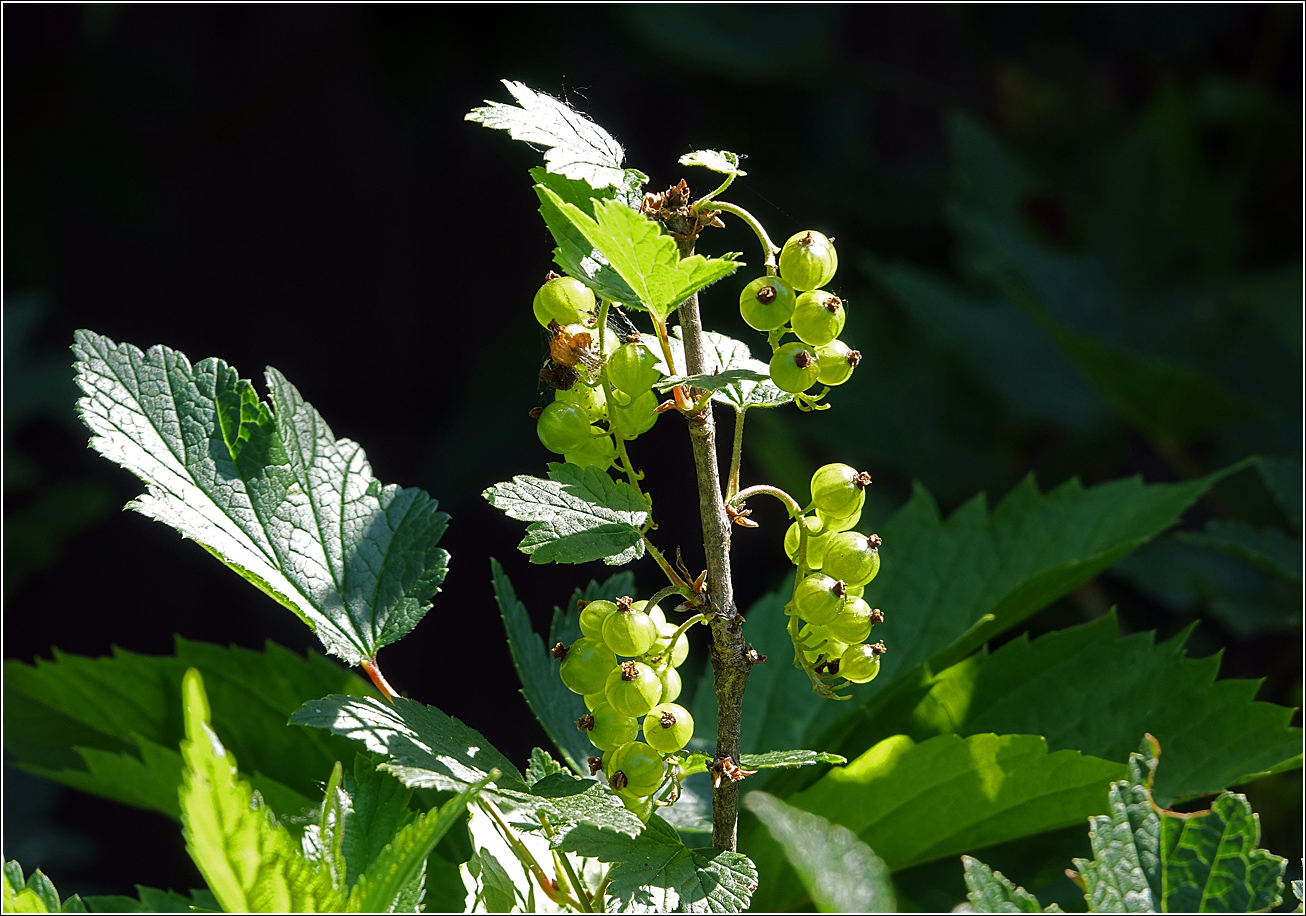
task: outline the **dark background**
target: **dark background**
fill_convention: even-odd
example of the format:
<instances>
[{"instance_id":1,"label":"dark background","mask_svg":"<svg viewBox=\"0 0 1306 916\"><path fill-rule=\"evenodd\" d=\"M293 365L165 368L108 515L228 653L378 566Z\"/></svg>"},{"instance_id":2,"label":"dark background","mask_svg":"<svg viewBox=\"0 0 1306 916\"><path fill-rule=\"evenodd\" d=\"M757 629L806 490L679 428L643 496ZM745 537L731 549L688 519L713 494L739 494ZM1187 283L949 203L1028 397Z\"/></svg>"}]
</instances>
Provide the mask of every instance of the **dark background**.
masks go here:
<instances>
[{"instance_id":1,"label":"dark background","mask_svg":"<svg viewBox=\"0 0 1306 916\"><path fill-rule=\"evenodd\" d=\"M499 516L478 495L491 483L544 468L528 410L545 399L535 377L546 348L528 307L552 256L525 170L540 160L531 149L462 119L486 98L509 102L501 77L567 98L617 137L657 189L684 177L701 193L709 174L674 165L687 150L723 147L749 154L730 199L756 213L777 240L808 227L837 236L842 268L834 288L851 303L847 338L866 358L829 413L750 415L744 482L766 479L803 494L812 468L835 459L871 469L877 482L866 518L884 520L920 480L948 511L979 490L994 500L1030 471L1046 489L1076 474L1089 483L1140 473L1151 483L1197 476L1252 453L1301 461L1301 8L1295 5L827 6L4 6L5 658L172 649L172 635L260 648L266 638L300 650L318 645L302 624L163 526L119 510L142 486L88 450L73 409L69 346L74 328L225 359L258 381L264 365L279 367L341 435L363 443L379 480L425 487L451 515L451 575L423 624L380 657L397 689L470 722L515 761L546 740L520 700L489 583L489 556L501 560L540 627L576 585L607 570L530 566L515 548L523 526ZM1261 698L1300 706L1301 581L1168 538L1034 619L1035 630L1076 623L1118 602L1126 628L1172 632L1199 618L1191 652L1224 651L1222 674L1266 679ZM4 855L51 873L63 894L200 885L173 824L6 770ZM979 211L1006 233L1057 321L1121 353L1159 360L1185 374L1172 419L1154 421L1092 385L1048 336L984 280L984 239L967 234L965 215ZM660 544L701 568L688 444L673 415L633 446L659 504ZM1188 523L1228 517L1300 537L1300 515L1280 509L1254 471L1223 483ZM778 584L779 514L759 506L764 528L735 537L740 606ZM1252 787L1271 851L1300 857L1300 773ZM751 341L733 303L752 267L705 296L705 324ZM700 251L740 250L756 266L756 243L737 223L702 240ZM635 570L642 587L656 587L656 571L644 560Z\"/></svg>"}]
</instances>

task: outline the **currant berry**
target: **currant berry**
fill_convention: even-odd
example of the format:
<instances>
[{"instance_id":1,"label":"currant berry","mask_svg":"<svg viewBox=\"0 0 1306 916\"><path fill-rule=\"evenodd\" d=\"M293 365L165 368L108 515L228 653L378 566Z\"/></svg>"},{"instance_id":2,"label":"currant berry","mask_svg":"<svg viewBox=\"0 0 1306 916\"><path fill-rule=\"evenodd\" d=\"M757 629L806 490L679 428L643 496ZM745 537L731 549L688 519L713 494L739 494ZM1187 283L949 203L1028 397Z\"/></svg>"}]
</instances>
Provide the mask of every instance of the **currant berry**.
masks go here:
<instances>
[{"instance_id":1,"label":"currant berry","mask_svg":"<svg viewBox=\"0 0 1306 916\"><path fill-rule=\"evenodd\" d=\"M809 647L803 650L803 655L808 664L828 663L839 658L849 646L835 637L826 628L807 624L799 630L799 638Z\"/></svg>"},{"instance_id":2,"label":"currant berry","mask_svg":"<svg viewBox=\"0 0 1306 916\"><path fill-rule=\"evenodd\" d=\"M804 516L801 522L808 530L807 547L807 566L812 569L821 569L826 543L826 535L822 532L821 522L818 518L811 516ZM784 548L792 563L798 564L797 552L801 541L797 522L793 522L787 531L784 540Z\"/></svg>"},{"instance_id":3,"label":"currant berry","mask_svg":"<svg viewBox=\"0 0 1306 916\"><path fill-rule=\"evenodd\" d=\"M804 578L796 587L794 599L799 616L808 623L818 626L823 626L833 619L839 612L845 600L846 590L844 583L820 572L815 572Z\"/></svg>"},{"instance_id":4,"label":"currant berry","mask_svg":"<svg viewBox=\"0 0 1306 916\"><path fill-rule=\"evenodd\" d=\"M782 390L791 393L798 393L806 390L816 383L819 372L819 362L812 347L800 342L790 342L779 347L772 356L769 365L770 376L774 384Z\"/></svg>"},{"instance_id":5,"label":"currant berry","mask_svg":"<svg viewBox=\"0 0 1306 916\"><path fill-rule=\"evenodd\" d=\"M559 671L561 680L571 691L583 695L605 690L610 672L617 671L615 654L599 640L583 637L572 644L561 664Z\"/></svg>"},{"instance_id":6,"label":"currant berry","mask_svg":"<svg viewBox=\"0 0 1306 916\"><path fill-rule=\"evenodd\" d=\"M667 652L670 647L670 641L678 631L678 626L664 621L658 628L658 638L646 654L651 657L656 656L668 661L671 666L677 668L687 659L689 649L687 636L683 633L677 640L668 660Z\"/></svg>"},{"instance_id":7,"label":"currant berry","mask_svg":"<svg viewBox=\"0 0 1306 916\"><path fill-rule=\"evenodd\" d=\"M663 754L671 754L684 748L692 737L694 730L694 719L687 709L675 703L662 703L650 710L643 720L643 732L645 741L653 748Z\"/></svg>"},{"instance_id":8,"label":"currant berry","mask_svg":"<svg viewBox=\"0 0 1306 916\"><path fill-rule=\"evenodd\" d=\"M610 786L623 795L646 797L657 791L664 777L665 766L661 755L646 743L638 741L631 741L611 752L608 759L604 760L604 771L608 774Z\"/></svg>"},{"instance_id":9,"label":"currant berry","mask_svg":"<svg viewBox=\"0 0 1306 916\"><path fill-rule=\"evenodd\" d=\"M612 437L597 427L590 426L591 437L578 447L564 453L565 462L582 467L593 466L604 470L612 465L616 456L615 445Z\"/></svg>"},{"instance_id":10,"label":"currant berry","mask_svg":"<svg viewBox=\"0 0 1306 916\"><path fill-rule=\"evenodd\" d=\"M830 535L822 569L829 575L841 579L847 584L863 586L874 579L880 569L880 559L878 551L881 541L878 535L866 536L854 531L845 531Z\"/></svg>"},{"instance_id":11,"label":"currant berry","mask_svg":"<svg viewBox=\"0 0 1306 916\"><path fill-rule=\"evenodd\" d=\"M675 701L680 696L682 689L682 680L676 668L668 665L657 668L657 673L662 686L662 691L659 699L659 703L669 703Z\"/></svg>"},{"instance_id":12,"label":"currant berry","mask_svg":"<svg viewBox=\"0 0 1306 916\"><path fill-rule=\"evenodd\" d=\"M750 326L760 331L769 331L783 327L789 320L794 310L796 295L793 287L786 281L778 277L764 276L751 281L742 291L739 298L741 315Z\"/></svg>"},{"instance_id":13,"label":"currant berry","mask_svg":"<svg viewBox=\"0 0 1306 916\"><path fill-rule=\"evenodd\" d=\"M634 610L627 598L624 605L620 601L616 604L617 610L605 618L602 625L603 640L610 649L618 655L631 657L643 655L651 648L658 638L658 630L656 625L648 615L642 611Z\"/></svg>"},{"instance_id":14,"label":"currant berry","mask_svg":"<svg viewBox=\"0 0 1306 916\"><path fill-rule=\"evenodd\" d=\"M623 439L633 439L652 428L658 417L656 410L659 404L657 396L651 390L647 390L632 398L628 405L616 405L612 408Z\"/></svg>"},{"instance_id":15,"label":"currant berry","mask_svg":"<svg viewBox=\"0 0 1306 916\"><path fill-rule=\"evenodd\" d=\"M589 419L584 410L577 405L556 400L542 409L537 424L537 433L542 444L549 450L559 454L578 448L588 440L591 435Z\"/></svg>"},{"instance_id":16,"label":"currant berry","mask_svg":"<svg viewBox=\"0 0 1306 916\"><path fill-rule=\"evenodd\" d=\"M555 393L555 401L574 404L583 409L590 423L607 419L607 409L606 398L601 385L591 386L582 381L578 381L567 389L558 389Z\"/></svg>"},{"instance_id":17,"label":"currant berry","mask_svg":"<svg viewBox=\"0 0 1306 916\"><path fill-rule=\"evenodd\" d=\"M873 620L871 607L861 597L848 596L836 615L826 623L825 627L832 636L841 641L851 645L863 642L870 634Z\"/></svg>"},{"instance_id":18,"label":"currant berry","mask_svg":"<svg viewBox=\"0 0 1306 916\"><path fill-rule=\"evenodd\" d=\"M607 705L606 693L602 690L593 693L584 695L584 702L587 710L592 711L601 705Z\"/></svg>"},{"instance_id":19,"label":"currant berry","mask_svg":"<svg viewBox=\"0 0 1306 916\"><path fill-rule=\"evenodd\" d=\"M596 747L608 752L636 739L639 729L639 724L636 718L623 715L615 710L608 703L602 703L590 712L589 728L581 730L586 731L590 741Z\"/></svg>"},{"instance_id":20,"label":"currant berry","mask_svg":"<svg viewBox=\"0 0 1306 916\"><path fill-rule=\"evenodd\" d=\"M603 599L598 599L587 603L579 615L579 626L583 635L591 639L602 640L602 626L606 618L617 611L617 606L614 602Z\"/></svg>"},{"instance_id":21,"label":"currant berry","mask_svg":"<svg viewBox=\"0 0 1306 916\"><path fill-rule=\"evenodd\" d=\"M845 464L832 462L821 467L812 476L810 485L813 503L819 512L832 517L848 517L861 510L865 496L865 488L870 482L870 476Z\"/></svg>"},{"instance_id":22,"label":"currant berry","mask_svg":"<svg viewBox=\"0 0 1306 916\"><path fill-rule=\"evenodd\" d=\"M861 509L849 516L834 516L828 515L817 509L815 513L816 517L821 523L823 531L827 534L836 533L849 530L855 527L861 519Z\"/></svg>"},{"instance_id":23,"label":"currant berry","mask_svg":"<svg viewBox=\"0 0 1306 916\"><path fill-rule=\"evenodd\" d=\"M885 651L882 642L872 645L856 645L848 647L840 657L837 674L854 683L866 683L872 680L878 675L880 668L880 656Z\"/></svg>"},{"instance_id":24,"label":"currant berry","mask_svg":"<svg viewBox=\"0 0 1306 916\"><path fill-rule=\"evenodd\" d=\"M860 352L849 347L843 341L836 339L817 348L820 371L818 377L819 383L833 387L843 384L851 378L853 371L860 362L861 358Z\"/></svg>"},{"instance_id":25,"label":"currant berry","mask_svg":"<svg viewBox=\"0 0 1306 916\"><path fill-rule=\"evenodd\" d=\"M593 311L596 301L594 293L580 281L571 277L556 277L545 282L536 293L533 303L533 312L538 322L546 329L553 320L563 326L580 322Z\"/></svg>"},{"instance_id":26,"label":"currant berry","mask_svg":"<svg viewBox=\"0 0 1306 916\"><path fill-rule=\"evenodd\" d=\"M797 290L811 290L823 286L833 278L838 266L837 254L831 240L819 232L811 231L802 231L790 237L783 246L779 259L779 269L782 276Z\"/></svg>"},{"instance_id":27,"label":"currant berry","mask_svg":"<svg viewBox=\"0 0 1306 916\"><path fill-rule=\"evenodd\" d=\"M636 601L632 605L632 609L636 611L645 611L659 629L668 622L660 606L654 606L650 611L647 600Z\"/></svg>"},{"instance_id":28,"label":"currant berry","mask_svg":"<svg viewBox=\"0 0 1306 916\"><path fill-rule=\"evenodd\" d=\"M616 710L626 715L637 717L645 715L654 705L661 701L663 685L656 672L648 665L634 661L628 661L611 670L607 677L605 689L609 704Z\"/></svg>"},{"instance_id":29,"label":"currant berry","mask_svg":"<svg viewBox=\"0 0 1306 916\"><path fill-rule=\"evenodd\" d=\"M817 347L831 343L843 329L846 319L846 310L840 298L823 290L811 290L798 296L790 324L795 334L804 342ZM819 372L819 356L818 352L818 376Z\"/></svg>"},{"instance_id":30,"label":"currant berry","mask_svg":"<svg viewBox=\"0 0 1306 916\"><path fill-rule=\"evenodd\" d=\"M640 343L627 343L616 348L608 358L607 369L609 381L613 387L630 395L637 395L648 390L662 375L657 369L658 359L647 347Z\"/></svg>"}]
</instances>

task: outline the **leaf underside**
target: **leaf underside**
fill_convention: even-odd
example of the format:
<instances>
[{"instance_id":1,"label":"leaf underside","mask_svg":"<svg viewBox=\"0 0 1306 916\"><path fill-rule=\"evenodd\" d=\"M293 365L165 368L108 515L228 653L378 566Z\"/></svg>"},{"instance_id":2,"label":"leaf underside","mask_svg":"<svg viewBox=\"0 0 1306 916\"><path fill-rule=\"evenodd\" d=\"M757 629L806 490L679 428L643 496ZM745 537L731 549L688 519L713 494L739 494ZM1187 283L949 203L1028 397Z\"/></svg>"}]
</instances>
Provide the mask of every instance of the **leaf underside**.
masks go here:
<instances>
[{"instance_id":1,"label":"leaf underside","mask_svg":"<svg viewBox=\"0 0 1306 916\"><path fill-rule=\"evenodd\" d=\"M85 395L78 402L79 415L94 434L91 443L98 452L140 477L148 489L128 507L178 529L309 624L328 651L353 665L408 633L428 610L448 567L448 553L436 546L449 518L423 490L382 485L375 479L361 447L347 439L336 439L322 418L275 368L266 371L270 402L261 401L251 384L223 361L210 357L193 366L184 355L161 345L144 352L85 330L76 332L77 380Z\"/></svg>"}]
</instances>

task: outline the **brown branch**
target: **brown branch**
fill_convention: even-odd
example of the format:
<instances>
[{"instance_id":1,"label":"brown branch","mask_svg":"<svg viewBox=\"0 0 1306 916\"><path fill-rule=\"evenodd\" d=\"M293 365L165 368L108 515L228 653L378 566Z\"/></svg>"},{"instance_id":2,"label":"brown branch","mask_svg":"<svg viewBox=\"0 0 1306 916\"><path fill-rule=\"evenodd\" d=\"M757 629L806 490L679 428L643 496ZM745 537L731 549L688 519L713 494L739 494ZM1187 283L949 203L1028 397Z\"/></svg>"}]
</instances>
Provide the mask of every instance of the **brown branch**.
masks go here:
<instances>
[{"instance_id":1,"label":"brown branch","mask_svg":"<svg viewBox=\"0 0 1306 916\"><path fill-rule=\"evenodd\" d=\"M722 496L712 406L709 400L702 410L686 415L695 465L708 578L709 619L713 637L711 654L718 705L717 724L717 757L726 756L737 765L740 759L740 732L743 694L750 667L742 631L742 622L734 603L729 553L731 525ZM725 850L736 851L739 787L734 779L720 779L713 793L713 846ZM681 305L678 312L684 344L687 376L710 372L706 362L697 293ZM678 242L681 259L693 254L693 238Z\"/></svg>"}]
</instances>

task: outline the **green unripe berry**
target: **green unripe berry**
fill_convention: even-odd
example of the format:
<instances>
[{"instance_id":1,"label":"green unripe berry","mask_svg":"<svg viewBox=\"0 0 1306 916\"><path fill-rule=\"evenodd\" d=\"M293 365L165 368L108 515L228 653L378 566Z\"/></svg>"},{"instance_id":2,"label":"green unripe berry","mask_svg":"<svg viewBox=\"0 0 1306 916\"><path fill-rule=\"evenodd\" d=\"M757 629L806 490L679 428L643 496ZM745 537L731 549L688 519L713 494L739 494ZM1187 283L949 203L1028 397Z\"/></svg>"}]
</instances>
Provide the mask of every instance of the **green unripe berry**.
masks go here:
<instances>
[{"instance_id":1,"label":"green unripe berry","mask_svg":"<svg viewBox=\"0 0 1306 916\"><path fill-rule=\"evenodd\" d=\"M663 685L653 668L643 663L628 660L612 670L606 679L605 690L609 704L617 711L629 716L638 717L645 715L654 705L661 701Z\"/></svg>"},{"instance_id":2,"label":"green unripe berry","mask_svg":"<svg viewBox=\"0 0 1306 916\"><path fill-rule=\"evenodd\" d=\"M855 531L845 531L830 535L824 560L823 569L828 575L841 579L847 584L863 586L874 579L880 568L880 560L878 549L882 542L878 535L865 536Z\"/></svg>"},{"instance_id":3,"label":"green unripe berry","mask_svg":"<svg viewBox=\"0 0 1306 916\"><path fill-rule=\"evenodd\" d=\"M537 424L537 433L541 443L549 450L559 454L575 449L586 443L591 436L589 417L581 407L575 404L555 400L541 410Z\"/></svg>"},{"instance_id":4,"label":"green unripe berry","mask_svg":"<svg viewBox=\"0 0 1306 916\"><path fill-rule=\"evenodd\" d=\"M656 670L662 685L662 690L659 702L664 703L674 702L680 696L682 689L682 679L675 667L665 665Z\"/></svg>"},{"instance_id":5,"label":"green unripe berry","mask_svg":"<svg viewBox=\"0 0 1306 916\"><path fill-rule=\"evenodd\" d=\"M849 380L861 359L860 352L849 347L843 341L835 339L817 348L820 371L818 377L819 383L833 387L840 385Z\"/></svg>"},{"instance_id":6,"label":"green unripe berry","mask_svg":"<svg viewBox=\"0 0 1306 916\"><path fill-rule=\"evenodd\" d=\"M658 636L657 626L645 612L633 610L628 599L623 604L617 601L617 611L604 619L602 626L604 643L617 655L633 657L643 655L653 646Z\"/></svg>"},{"instance_id":7,"label":"green unripe berry","mask_svg":"<svg viewBox=\"0 0 1306 916\"><path fill-rule=\"evenodd\" d=\"M819 361L816 356L814 348L801 342L790 342L779 347L772 356L769 365L769 371L773 383L782 390L791 393L798 393L806 390L816 383L819 372Z\"/></svg>"},{"instance_id":8,"label":"green unripe berry","mask_svg":"<svg viewBox=\"0 0 1306 916\"><path fill-rule=\"evenodd\" d=\"M803 655L809 665L814 665L819 661L825 663L839 659L849 646L835 637L825 628L806 623L799 631L799 637L808 648L802 650Z\"/></svg>"},{"instance_id":9,"label":"green unripe berry","mask_svg":"<svg viewBox=\"0 0 1306 916\"><path fill-rule=\"evenodd\" d=\"M613 750L636 739L639 729L639 724L636 718L623 715L612 708L609 704L603 703L591 711L588 718L582 717L577 724L586 733L593 746L606 751Z\"/></svg>"},{"instance_id":10,"label":"green unripe berry","mask_svg":"<svg viewBox=\"0 0 1306 916\"><path fill-rule=\"evenodd\" d=\"M846 312L842 299L823 290L811 290L798 296L790 323L795 334L804 342L817 347L831 343L843 329L846 319ZM818 373L819 377L819 355L818 351Z\"/></svg>"},{"instance_id":11,"label":"green unripe berry","mask_svg":"<svg viewBox=\"0 0 1306 916\"><path fill-rule=\"evenodd\" d=\"M840 657L837 673L853 683L866 683L872 680L878 675L880 668L880 656L885 650L882 642L874 645L856 645L848 647Z\"/></svg>"},{"instance_id":12,"label":"green unripe berry","mask_svg":"<svg viewBox=\"0 0 1306 916\"><path fill-rule=\"evenodd\" d=\"M664 621L658 628L658 637L654 644L646 654L650 657L659 657L667 661L666 655L670 645L670 640L677 634L678 626ZM687 634L681 634L676 640L669 662L672 667L678 668L687 659L689 648Z\"/></svg>"},{"instance_id":13,"label":"green unripe berry","mask_svg":"<svg viewBox=\"0 0 1306 916\"><path fill-rule=\"evenodd\" d=\"M638 741L632 741L611 752L603 767L609 778L610 787L622 794L639 798L652 795L661 785L666 769L661 755L646 743Z\"/></svg>"},{"instance_id":14,"label":"green unripe berry","mask_svg":"<svg viewBox=\"0 0 1306 916\"><path fill-rule=\"evenodd\" d=\"M810 290L823 286L833 278L838 266L838 258L832 241L822 234L814 231L802 231L792 236L785 242L779 257L779 273L797 290Z\"/></svg>"},{"instance_id":15,"label":"green unripe berry","mask_svg":"<svg viewBox=\"0 0 1306 916\"><path fill-rule=\"evenodd\" d=\"M581 322L594 309L596 301L594 293L580 281L571 277L556 277L545 282L536 293L533 303L533 312L538 322L546 329L553 320L562 326Z\"/></svg>"},{"instance_id":16,"label":"green unripe berry","mask_svg":"<svg viewBox=\"0 0 1306 916\"><path fill-rule=\"evenodd\" d=\"M607 419L607 407L605 394L601 385L591 386L582 381L578 381L567 389L556 389L555 394L555 401L574 404L584 410L590 423Z\"/></svg>"},{"instance_id":17,"label":"green unripe berry","mask_svg":"<svg viewBox=\"0 0 1306 916\"><path fill-rule=\"evenodd\" d=\"M612 413L624 439L633 439L652 428L658 417L656 410L660 402L657 397L651 390L647 390L632 398L628 405L612 405Z\"/></svg>"},{"instance_id":18,"label":"green unripe berry","mask_svg":"<svg viewBox=\"0 0 1306 916\"><path fill-rule=\"evenodd\" d=\"M608 358L607 369L609 381L613 387L633 396L648 390L662 375L657 369L658 359L643 343L627 343L618 347Z\"/></svg>"},{"instance_id":19,"label":"green unripe berry","mask_svg":"<svg viewBox=\"0 0 1306 916\"><path fill-rule=\"evenodd\" d=\"M579 626L583 635L591 639L602 640L602 629L603 623L609 616L617 611L617 606L614 602L603 599L598 599L587 603L581 610L579 616Z\"/></svg>"},{"instance_id":20,"label":"green unripe berry","mask_svg":"<svg viewBox=\"0 0 1306 916\"><path fill-rule=\"evenodd\" d=\"M560 678L570 691L583 695L595 693L606 688L610 672L619 671L614 653L600 641L584 637L575 641L567 651L559 670Z\"/></svg>"},{"instance_id":21,"label":"green unripe berry","mask_svg":"<svg viewBox=\"0 0 1306 916\"><path fill-rule=\"evenodd\" d=\"M824 532L828 534L850 530L856 526L861 518L861 509L849 516L830 516L817 509L815 515L822 525Z\"/></svg>"},{"instance_id":22,"label":"green unripe berry","mask_svg":"<svg viewBox=\"0 0 1306 916\"><path fill-rule=\"evenodd\" d=\"M584 702L587 710L592 711L601 705L607 705L606 693L603 689L594 693L584 695Z\"/></svg>"},{"instance_id":23,"label":"green unripe berry","mask_svg":"<svg viewBox=\"0 0 1306 916\"><path fill-rule=\"evenodd\" d=\"M591 426L589 439L578 447L564 453L565 462L582 467L593 466L604 470L612 465L616 456L615 445L612 437L597 427Z\"/></svg>"},{"instance_id":24,"label":"green unripe berry","mask_svg":"<svg viewBox=\"0 0 1306 916\"><path fill-rule=\"evenodd\" d=\"M821 530L821 523L818 518L811 516L804 516L801 522L808 530L807 547L807 565L813 569L821 569L826 543L826 535ZM793 522L787 531L784 540L784 548L791 562L798 564L797 552L801 541L797 522Z\"/></svg>"},{"instance_id":25,"label":"green unripe berry","mask_svg":"<svg viewBox=\"0 0 1306 916\"><path fill-rule=\"evenodd\" d=\"M778 277L764 276L751 281L742 291L739 298L741 315L750 326L758 330L769 331L783 327L788 321L793 312L796 300L794 288L786 281Z\"/></svg>"},{"instance_id":26,"label":"green unripe berry","mask_svg":"<svg viewBox=\"0 0 1306 916\"><path fill-rule=\"evenodd\" d=\"M843 583L820 572L814 572L803 579L796 588L794 598L799 616L809 623L819 626L825 625L836 616L844 603L846 591Z\"/></svg>"},{"instance_id":27,"label":"green unripe berry","mask_svg":"<svg viewBox=\"0 0 1306 916\"><path fill-rule=\"evenodd\" d=\"M810 484L813 504L824 516L847 517L859 512L864 504L865 488L870 482L870 476L846 464L832 463L821 467L812 476Z\"/></svg>"},{"instance_id":28,"label":"green unripe berry","mask_svg":"<svg viewBox=\"0 0 1306 916\"><path fill-rule=\"evenodd\" d=\"M687 709L674 703L662 703L652 709L646 716L643 723L643 732L645 740L651 747L663 754L671 754L684 748L692 737L694 730L694 719Z\"/></svg>"},{"instance_id":29,"label":"green unripe berry","mask_svg":"<svg viewBox=\"0 0 1306 916\"><path fill-rule=\"evenodd\" d=\"M635 601L632 605L632 609L636 611L642 611L648 614L648 615L660 629L667 621L665 614L659 606L654 606L650 611L647 600Z\"/></svg>"},{"instance_id":30,"label":"green unripe berry","mask_svg":"<svg viewBox=\"0 0 1306 916\"><path fill-rule=\"evenodd\" d=\"M873 621L872 610L862 597L848 596L836 615L825 626L826 630L837 639L850 645L863 642L871 633Z\"/></svg>"}]
</instances>

